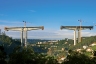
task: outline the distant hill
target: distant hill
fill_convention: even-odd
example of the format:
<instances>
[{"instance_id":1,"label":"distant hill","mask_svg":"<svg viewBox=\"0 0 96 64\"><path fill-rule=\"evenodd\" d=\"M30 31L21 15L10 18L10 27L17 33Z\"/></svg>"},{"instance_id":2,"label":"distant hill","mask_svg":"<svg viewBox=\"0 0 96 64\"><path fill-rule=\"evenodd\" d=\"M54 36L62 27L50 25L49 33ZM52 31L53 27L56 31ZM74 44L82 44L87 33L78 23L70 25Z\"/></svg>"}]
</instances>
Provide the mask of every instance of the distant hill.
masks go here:
<instances>
[{"instance_id":1,"label":"distant hill","mask_svg":"<svg viewBox=\"0 0 96 64\"><path fill-rule=\"evenodd\" d=\"M38 42L46 42L51 41L49 40L45 39L47 40L43 39L45 40L41 39L27 39L27 42L31 44L36 44ZM20 42L20 39L13 39L15 40L19 40Z\"/></svg>"}]
</instances>

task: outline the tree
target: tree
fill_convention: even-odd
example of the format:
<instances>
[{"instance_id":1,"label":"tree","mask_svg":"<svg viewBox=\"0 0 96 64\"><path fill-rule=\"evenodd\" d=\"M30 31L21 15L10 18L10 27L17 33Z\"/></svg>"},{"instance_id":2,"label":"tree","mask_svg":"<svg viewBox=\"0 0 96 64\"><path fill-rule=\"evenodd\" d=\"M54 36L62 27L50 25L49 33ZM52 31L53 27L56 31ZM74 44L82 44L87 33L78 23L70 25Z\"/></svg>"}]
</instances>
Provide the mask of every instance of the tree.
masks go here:
<instances>
[{"instance_id":1,"label":"tree","mask_svg":"<svg viewBox=\"0 0 96 64\"><path fill-rule=\"evenodd\" d=\"M64 62L61 64L91 64L91 61L89 57L83 54L77 52L71 51L70 50L70 55L68 55Z\"/></svg>"},{"instance_id":2,"label":"tree","mask_svg":"<svg viewBox=\"0 0 96 64\"><path fill-rule=\"evenodd\" d=\"M94 51L93 54L93 56L96 56L96 51Z\"/></svg>"},{"instance_id":3,"label":"tree","mask_svg":"<svg viewBox=\"0 0 96 64\"><path fill-rule=\"evenodd\" d=\"M6 56L6 52L5 54L3 46L0 46L0 64L7 64L6 60L5 62Z\"/></svg>"},{"instance_id":4,"label":"tree","mask_svg":"<svg viewBox=\"0 0 96 64\"><path fill-rule=\"evenodd\" d=\"M49 64L55 64L58 62L52 57L47 57L47 55L42 54L38 53L35 53L31 47L23 48L22 48L18 46L18 47L15 48L12 54L9 55L9 59L10 58L8 63L11 64L46 64L44 63Z\"/></svg>"}]
</instances>

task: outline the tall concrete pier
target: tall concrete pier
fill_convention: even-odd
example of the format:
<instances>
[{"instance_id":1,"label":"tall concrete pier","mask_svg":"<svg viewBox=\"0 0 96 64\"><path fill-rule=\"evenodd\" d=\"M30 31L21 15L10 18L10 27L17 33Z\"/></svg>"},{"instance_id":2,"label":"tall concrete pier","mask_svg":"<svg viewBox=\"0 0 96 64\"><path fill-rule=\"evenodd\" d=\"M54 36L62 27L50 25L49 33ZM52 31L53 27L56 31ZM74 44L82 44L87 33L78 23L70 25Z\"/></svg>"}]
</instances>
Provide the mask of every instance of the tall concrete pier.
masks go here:
<instances>
[{"instance_id":1,"label":"tall concrete pier","mask_svg":"<svg viewBox=\"0 0 96 64\"><path fill-rule=\"evenodd\" d=\"M7 31L11 30L14 31L20 31L21 33L21 46L27 46L27 31L35 30L39 30L40 29L44 30L44 26L41 26L37 27L5 27L4 29ZM22 36L25 35L25 37ZM24 39L23 40L23 38L24 38Z\"/></svg>"},{"instance_id":2,"label":"tall concrete pier","mask_svg":"<svg viewBox=\"0 0 96 64\"><path fill-rule=\"evenodd\" d=\"M78 31L78 43L81 42L81 30L90 29L90 30L93 29L93 26L61 26L60 29L62 30L63 29L74 30L74 45L76 45L76 31Z\"/></svg>"}]
</instances>

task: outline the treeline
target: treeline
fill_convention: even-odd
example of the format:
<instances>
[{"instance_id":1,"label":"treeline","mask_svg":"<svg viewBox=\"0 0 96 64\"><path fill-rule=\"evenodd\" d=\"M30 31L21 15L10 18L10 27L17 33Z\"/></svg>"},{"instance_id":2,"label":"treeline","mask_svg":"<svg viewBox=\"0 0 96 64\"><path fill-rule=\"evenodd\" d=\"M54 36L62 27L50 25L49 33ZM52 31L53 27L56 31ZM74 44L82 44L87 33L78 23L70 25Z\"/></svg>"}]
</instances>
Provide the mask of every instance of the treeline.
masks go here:
<instances>
[{"instance_id":1,"label":"treeline","mask_svg":"<svg viewBox=\"0 0 96 64\"><path fill-rule=\"evenodd\" d=\"M33 44L35 44L39 42L46 42L51 41L49 40L45 39L47 40L37 39L27 39L28 43ZM14 39L20 41L22 39Z\"/></svg>"}]
</instances>

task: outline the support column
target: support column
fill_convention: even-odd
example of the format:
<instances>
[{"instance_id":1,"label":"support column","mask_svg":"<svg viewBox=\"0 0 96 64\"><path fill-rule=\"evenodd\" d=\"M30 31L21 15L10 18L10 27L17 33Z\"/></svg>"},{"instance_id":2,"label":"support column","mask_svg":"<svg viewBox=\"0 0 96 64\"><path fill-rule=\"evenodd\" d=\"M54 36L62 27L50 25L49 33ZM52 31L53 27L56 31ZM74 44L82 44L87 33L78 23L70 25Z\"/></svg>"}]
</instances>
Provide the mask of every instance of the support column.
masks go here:
<instances>
[{"instance_id":1,"label":"support column","mask_svg":"<svg viewBox=\"0 0 96 64\"><path fill-rule=\"evenodd\" d=\"M24 43L26 47L27 45L27 28L25 28L25 43Z\"/></svg>"},{"instance_id":2,"label":"support column","mask_svg":"<svg viewBox=\"0 0 96 64\"><path fill-rule=\"evenodd\" d=\"M23 30L21 30L21 46L23 46Z\"/></svg>"},{"instance_id":3,"label":"support column","mask_svg":"<svg viewBox=\"0 0 96 64\"><path fill-rule=\"evenodd\" d=\"M74 29L74 45L76 45L76 29Z\"/></svg>"},{"instance_id":4,"label":"support column","mask_svg":"<svg viewBox=\"0 0 96 64\"><path fill-rule=\"evenodd\" d=\"M80 33L80 28L78 31L78 43L82 41L79 40L81 40Z\"/></svg>"}]
</instances>

